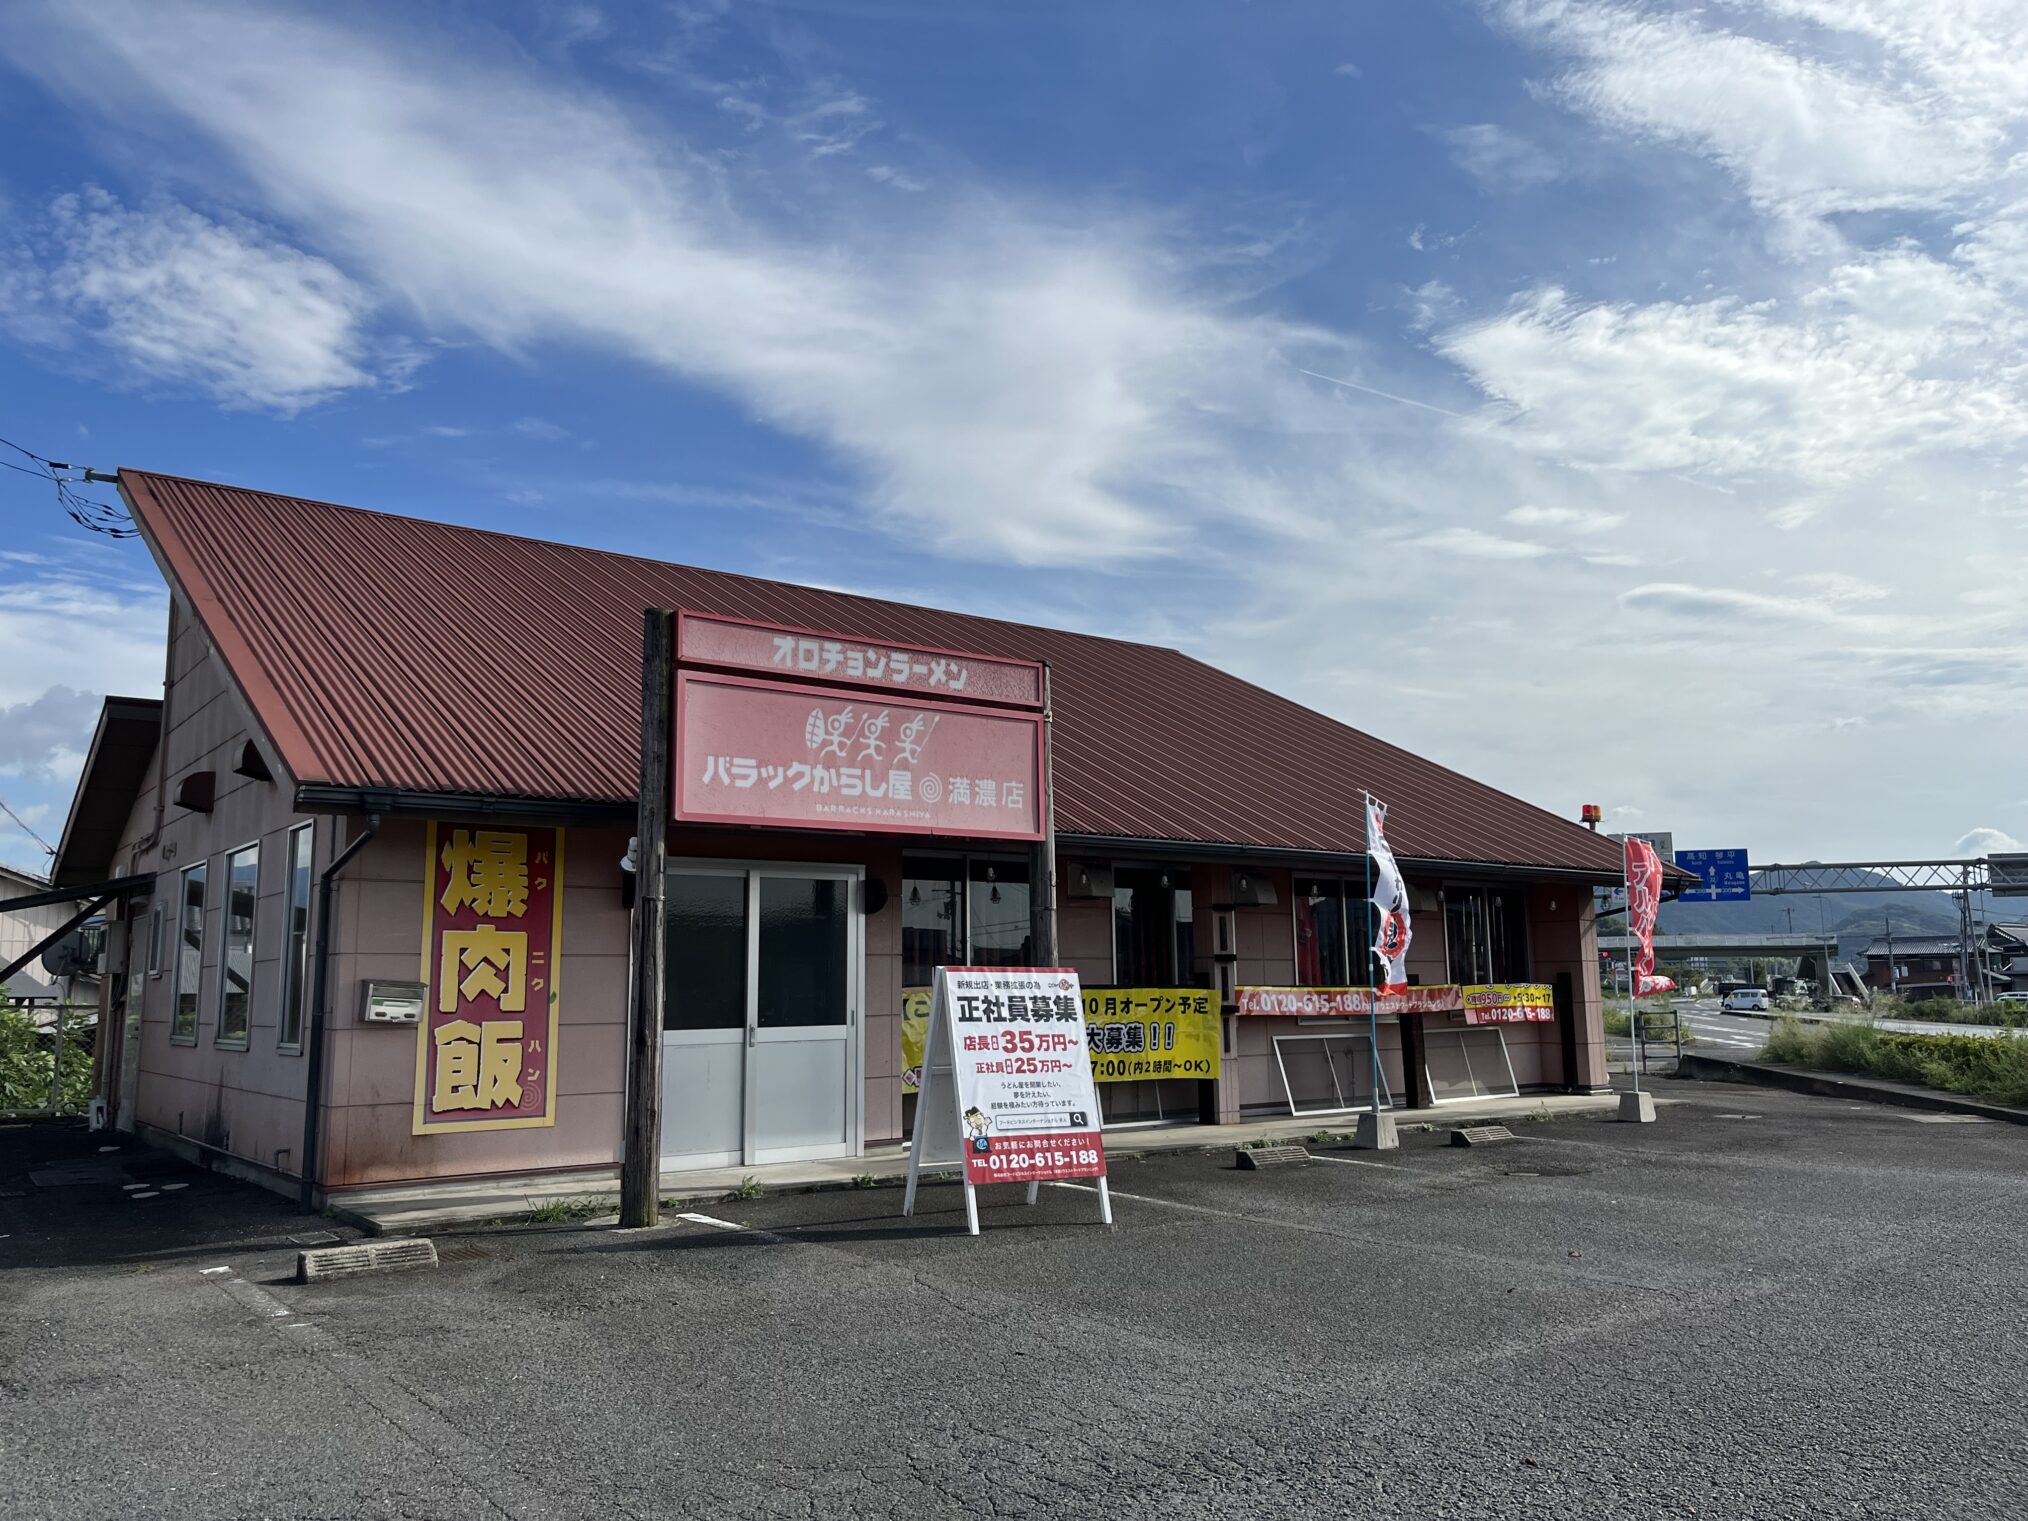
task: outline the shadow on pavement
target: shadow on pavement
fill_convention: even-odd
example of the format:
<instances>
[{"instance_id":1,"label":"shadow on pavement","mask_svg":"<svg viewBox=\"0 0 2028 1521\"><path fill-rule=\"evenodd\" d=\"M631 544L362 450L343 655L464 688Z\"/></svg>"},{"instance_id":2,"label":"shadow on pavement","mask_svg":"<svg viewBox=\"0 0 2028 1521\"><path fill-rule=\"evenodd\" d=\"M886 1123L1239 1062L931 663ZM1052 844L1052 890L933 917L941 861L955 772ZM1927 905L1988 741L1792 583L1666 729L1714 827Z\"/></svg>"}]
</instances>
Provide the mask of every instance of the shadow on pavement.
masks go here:
<instances>
[{"instance_id":1,"label":"shadow on pavement","mask_svg":"<svg viewBox=\"0 0 2028 1521\"><path fill-rule=\"evenodd\" d=\"M81 1120L67 1119L0 1124L0 1270L56 1269L194 1257L223 1250L274 1250L353 1239L357 1232L306 1212L280 1194L198 1167L119 1132L90 1132Z\"/></svg>"}]
</instances>

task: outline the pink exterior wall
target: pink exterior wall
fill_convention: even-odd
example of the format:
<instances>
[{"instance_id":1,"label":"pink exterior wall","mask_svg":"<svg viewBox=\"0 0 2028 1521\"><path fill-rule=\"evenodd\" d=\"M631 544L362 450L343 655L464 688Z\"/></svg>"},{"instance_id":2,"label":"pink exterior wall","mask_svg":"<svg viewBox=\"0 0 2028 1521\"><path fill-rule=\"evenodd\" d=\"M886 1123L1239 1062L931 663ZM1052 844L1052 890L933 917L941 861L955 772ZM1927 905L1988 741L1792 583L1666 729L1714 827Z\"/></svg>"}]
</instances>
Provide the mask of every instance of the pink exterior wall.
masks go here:
<instances>
[{"instance_id":1,"label":"pink exterior wall","mask_svg":"<svg viewBox=\"0 0 2028 1521\"><path fill-rule=\"evenodd\" d=\"M303 1121L304 1059L299 1049L278 1046L288 829L308 817L293 813L290 787L271 753L266 760L277 781L261 781L233 774L245 744L256 735L204 632L180 605L172 600L162 737L154 776L137 799L114 864L119 872L155 871L155 888L129 925L136 955L146 958L149 907L162 902L168 922L162 968L143 977L136 1103L130 1121L202 1144L247 1162L286 1173L297 1171ZM248 1042L245 1049L218 1046L220 958L225 907L225 854L256 840L261 850ZM176 982L176 917L183 869L201 860L210 863L195 1043L173 1042L170 1034ZM165 804L157 827L157 798L191 772L208 769L217 777L214 809L208 814ZM329 820L317 824L317 861L328 856ZM117 1093L117 1069L106 1072L104 1081Z\"/></svg>"},{"instance_id":2,"label":"pink exterior wall","mask_svg":"<svg viewBox=\"0 0 2028 1521\"><path fill-rule=\"evenodd\" d=\"M1589 887L1537 885L1528 890L1531 978L1553 985L1559 972L1571 973L1579 1037L1579 1081L1595 1087L1606 1083L1596 933ZM1363 1028L1361 1022L1304 1022L1292 1018L1231 1018L1219 1094L1220 1120L1235 1121L1247 1112L1287 1106L1275 1052L1274 1037ZM1277 869L1260 874L1275 884L1278 902L1272 907L1234 909L1240 985L1289 986L1295 983L1295 939L1291 873ZM1424 985L1450 982L1438 883L1418 880L1410 882L1416 930L1407 964L1411 977ZM1503 1027L1509 1057L1518 1086L1561 1085L1565 1079L1559 1024L1537 1023ZM1400 1024L1383 1020L1379 1032L1383 1073L1397 1104L1406 1105L1411 1090L1403 1067ZM1223 867L1198 867L1196 889L1200 905L1227 897L1229 877ZM1212 928L1200 908L1199 949L1208 971ZM1432 1017L1425 1028L1432 1033L1460 1027Z\"/></svg>"},{"instance_id":3,"label":"pink exterior wall","mask_svg":"<svg viewBox=\"0 0 2028 1521\"><path fill-rule=\"evenodd\" d=\"M420 820L392 820L341 876L335 907L326 1183L331 1187L617 1165L622 1128L630 921L622 906L620 870L627 830L566 829L558 1042L553 1054L557 1088L556 1123L550 1127L412 1135L417 1033L412 1027L367 1026L360 1022L360 984L367 979L417 980L421 973L424 826ZM866 1139L871 1145L898 1138L900 1131L900 845L882 840L740 830L692 830L672 835L671 863L771 860L860 865L889 887L889 902L865 918L864 1086ZM484 822L446 817L441 823Z\"/></svg>"},{"instance_id":4,"label":"pink exterior wall","mask_svg":"<svg viewBox=\"0 0 2028 1521\"><path fill-rule=\"evenodd\" d=\"M158 873L149 903L162 902L171 932L162 967L143 977L135 1121L285 1176L299 1172L307 1060L300 1049L280 1045L288 829L306 819L291 808L291 784L270 755L271 783L233 774L253 729L208 640L187 613L173 606L159 771L136 800L115 869ZM620 828L567 830L554 1127L412 1135L417 1038L414 1028L360 1023L361 983L372 978L412 981L421 976L423 823L392 818L338 879L333 902L323 1182L335 1187L616 1164L620 1142L629 937L618 866L628 833ZM672 838L671 860L790 860L858 864L888 888L887 903L864 922L864 1130L868 1145L898 1140L903 1128L900 1039L902 839L695 827ZM1537 886L1528 898L1534 975L1545 982L1570 971L1580 1017L1580 1074L1593 1085L1605 1082L1595 927L1587 889ZM244 1050L217 1044L227 852L255 840L262 850L249 1042ZM1233 1018L1218 1096L1222 1118L1285 1104L1272 1037L1350 1027ZM1273 868L1276 905L1233 910L1240 983L1287 986L1295 977L1291 874ZM210 869L196 1042L170 1040L175 984L174 930L181 869L202 858ZM1060 899L1057 916L1062 959L1095 985L1114 981L1112 908L1108 901ZM1517 1080L1524 1085L1563 1081L1557 1027L1537 1024L1506 1031ZM1230 898L1231 868L1199 865L1192 872L1199 979L1211 978L1217 904ZM1431 884L1417 884L1418 931L1409 969L1426 984L1447 981L1441 917ZM216 804L209 815L158 804L187 773L207 768L217 776ZM362 819L316 819L313 875L365 827ZM1405 1100L1399 1026L1382 1025L1382 1053L1391 1089ZM149 905L136 905L133 955L145 958ZM1141 1104L1138 1083L1109 1094L1109 1110ZM1163 1102L1187 1113L1190 1085L1169 1084Z\"/></svg>"}]
</instances>

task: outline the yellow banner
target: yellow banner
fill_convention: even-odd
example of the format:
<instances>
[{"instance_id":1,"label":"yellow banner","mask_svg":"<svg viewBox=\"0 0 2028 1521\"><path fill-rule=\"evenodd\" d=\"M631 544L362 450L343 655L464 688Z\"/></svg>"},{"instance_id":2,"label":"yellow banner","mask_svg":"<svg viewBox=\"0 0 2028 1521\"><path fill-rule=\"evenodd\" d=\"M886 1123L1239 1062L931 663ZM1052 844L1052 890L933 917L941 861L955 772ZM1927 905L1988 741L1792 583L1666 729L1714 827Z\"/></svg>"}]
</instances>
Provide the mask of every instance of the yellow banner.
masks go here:
<instances>
[{"instance_id":1,"label":"yellow banner","mask_svg":"<svg viewBox=\"0 0 2028 1521\"><path fill-rule=\"evenodd\" d=\"M1088 989L1082 992L1088 1053L1095 1082L1111 1082L1156 1079L1212 1080L1220 1076L1221 1020L1217 996L1205 989ZM905 988L902 1001L902 1091L914 1094L918 1089L932 1006L931 988Z\"/></svg>"}]
</instances>

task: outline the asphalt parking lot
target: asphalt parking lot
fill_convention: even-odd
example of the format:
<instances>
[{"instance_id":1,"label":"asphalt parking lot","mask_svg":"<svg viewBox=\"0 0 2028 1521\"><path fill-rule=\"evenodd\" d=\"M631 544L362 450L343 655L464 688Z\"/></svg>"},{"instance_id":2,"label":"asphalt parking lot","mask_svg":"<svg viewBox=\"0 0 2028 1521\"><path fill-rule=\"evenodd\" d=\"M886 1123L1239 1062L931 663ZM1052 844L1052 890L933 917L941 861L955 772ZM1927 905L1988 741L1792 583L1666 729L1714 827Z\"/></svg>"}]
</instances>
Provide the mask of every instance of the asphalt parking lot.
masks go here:
<instances>
[{"instance_id":1,"label":"asphalt parking lot","mask_svg":"<svg viewBox=\"0 0 2028 1521\"><path fill-rule=\"evenodd\" d=\"M1098 1227L1093 1196L1067 1187L987 1196L982 1237L965 1238L958 1189L934 1187L911 1222L892 1188L740 1201L652 1232L534 1230L439 1238L448 1260L434 1272L292 1286L293 1233L327 1226L236 1190L157 1215L157 1236L97 1244L72 1187L61 1229L45 1229L35 1188L1 1201L0 1515L13 1516L788 1516L2017 1517L2028 1512L2028 1457L2018 1371L2028 1364L2028 1132L1754 1089L1664 1082L1662 1122L1647 1128L1580 1119L1520 1126L1514 1144L1461 1151L1419 1134L1404 1148L1251 1175L1199 1154L1121 1163L1113 1176L1116 1228ZM7 1151L0 1133L0 1190L20 1191Z\"/></svg>"}]
</instances>

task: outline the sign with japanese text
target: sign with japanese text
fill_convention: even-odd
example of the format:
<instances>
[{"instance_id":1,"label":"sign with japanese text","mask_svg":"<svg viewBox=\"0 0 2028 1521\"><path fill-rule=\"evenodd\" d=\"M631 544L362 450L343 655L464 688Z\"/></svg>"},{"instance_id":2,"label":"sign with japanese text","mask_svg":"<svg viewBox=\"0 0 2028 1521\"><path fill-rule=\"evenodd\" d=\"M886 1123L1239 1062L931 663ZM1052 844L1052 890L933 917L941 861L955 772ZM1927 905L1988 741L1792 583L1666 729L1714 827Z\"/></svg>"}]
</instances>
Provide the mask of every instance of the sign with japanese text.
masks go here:
<instances>
[{"instance_id":1,"label":"sign with japanese text","mask_svg":"<svg viewBox=\"0 0 2028 1521\"><path fill-rule=\"evenodd\" d=\"M972 1184L1096 1177L1105 1175L1100 1113L1092 1077L1077 973L1064 969L944 968L938 970L932 1017L933 1034L940 1020L948 1033L966 1181Z\"/></svg>"},{"instance_id":2,"label":"sign with japanese text","mask_svg":"<svg viewBox=\"0 0 2028 1521\"><path fill-rule=\"evenodd\" d=\"M422 975L427 991L419 1024L413 1131L416 1135L554 1124L556 1039L562 912L563 831L549 828L459 827L431 822L426 830Z\"/></svg>"},{"instance_id":3,"label":"sign with japanese text","mask_svg":"<svg viewBox=\"0 0 2028 1521\"><path fill-rule=\"evenodd\" d=\"M1537 984L1474 986L1446 985L1412 986L1395 995L1361 988L1238 987L1237 1004L1240 1015L1330 1019L1411 1014L1462 1014L1466 1024L1546 1021L1555 1019L1551 988Z\"/></svg>"},{"instance_id":4,"label":"sign with japanese text","mask_svg":"<svg viewBox=\"0 0 2028 1521\"><path fill-rule=\"evenodd\" d=\"M1204 989L1138 988L1081 990L1089 1064L1094 1082L1176 1079L1217 1079L1221 1071L1220 1007L1216 995ZM904 989L902 1017L902 1092L918 1092L933 998L931 988Z\"/></svg>"},{"instance_id":5,"label":"sign with japanese text","mask_svg":"<svg viewBox=\"0 0 2028 1521\"><path fill-rule=\"evenodd\" d=\"M1700 886L1679 891L1678 902L1749 901L1752 896L1748 850L1740 849L1683 850L1677 853L1674 863L1701 877Z\"/></svg>"},{"instance_id":6,"label":"sign with japanese text","mask_svg":"<svg viewBox=\"0 0 2028 1521\"><path fill-rule=\"evenodd\" d=\"M1386 993L1363 987L1313 988L1242 986L1236 990L1238 1012L1243 1016L1270 1016L1312 1018L1367 1018L1370 1014L1439 1013L1461 1008L1459 987L1450 985L1411 986L1398 993Z\"/></svg>"},{"instance_id":7,"label":"sign with japanese text","mask_svg":"<svg viewBox=\"0 0 2028 1521\"><path fill-rule=\"evenodd\" d=\"M1460 989L1463 1023L1470 1026L1554 1021L1556 1017L1552 988L1539 984L1465 986Z\"/></svg>"},{"instance_id":8,"label":"sign with japanese text","mask_svg":"<svg viewBox=\"0 0 2028 1521\"><path fill-rule=\"evenodd\" d=\"M678 616L677 659L683 665L707 665L837 685L868 686L891 692L1038 708L1043 702L1042 667L1037 663L869 641L685 611Z\"/></svg>"},{"instance_id":9,"label":"sign with japanese text","mask_svg":"<svg viewBox=\"0 0 2028 1521\"><path fill-rule=\"evenodd\" d=\"M1044 830L1041 714L975 708L913 699L895 702L863 693L683 670L676 677L673 817L678 821L1026 840L1040 839Z\"/></svg>"}]
</instances>

